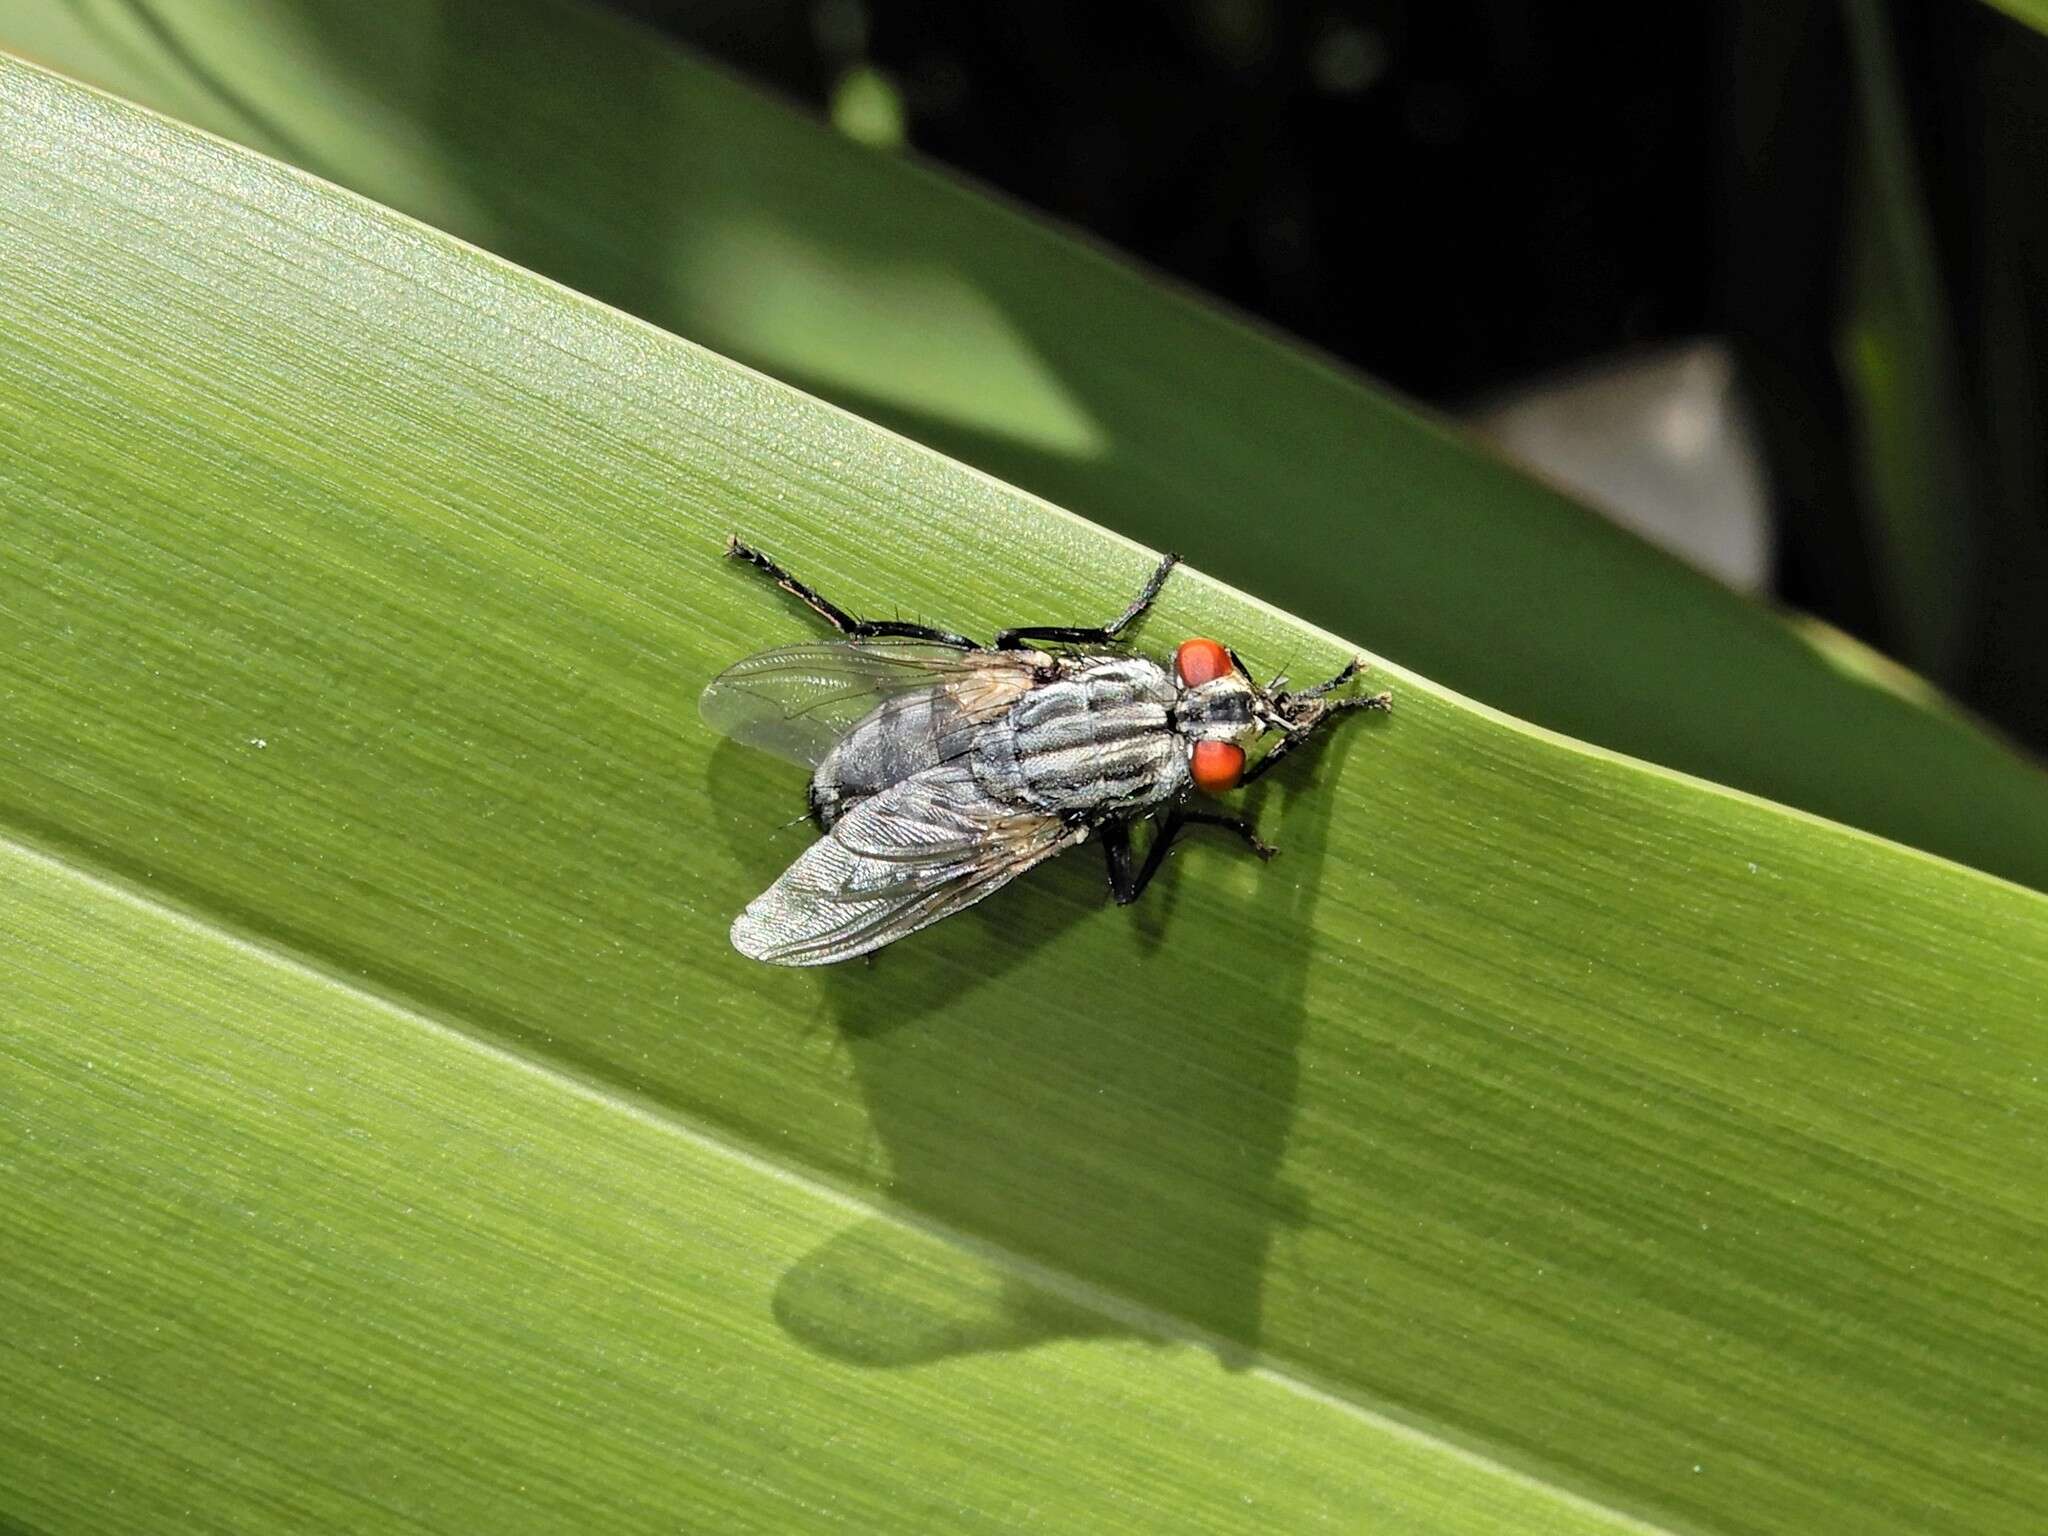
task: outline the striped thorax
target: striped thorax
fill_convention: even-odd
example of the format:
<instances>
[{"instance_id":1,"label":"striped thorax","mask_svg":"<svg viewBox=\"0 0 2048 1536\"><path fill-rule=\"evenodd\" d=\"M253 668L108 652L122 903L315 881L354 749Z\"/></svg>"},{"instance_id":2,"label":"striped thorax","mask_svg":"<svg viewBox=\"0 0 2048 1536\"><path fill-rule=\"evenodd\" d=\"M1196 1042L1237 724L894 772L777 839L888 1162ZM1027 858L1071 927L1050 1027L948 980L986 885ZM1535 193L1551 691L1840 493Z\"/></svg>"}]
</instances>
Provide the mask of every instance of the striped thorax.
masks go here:
<instances>
[{"instance_id":1,"label":"striped thorax","mask_svg":"<svg viewBox=\"0 0 2048 1536\"><path fill-rule=\"evenodd\" d=\"M1168 555L1121 617L1097 627L1047 626L1004 631L987 645L927 625L854 618L735 538L726 553L763 571L838 631L839 641L781 647L740 661L711 682L701 708L714 729L810 766L809 806L824 834L735 919L732 942L743 954L778 964L819 965L867 953L980 900L1035 864L1093 838L1104 848L1112 892L1119 903L1137 899L1177 836L1191 825L1233 830L1261 859L1272 854L1244 818L1185 807L1191 789L1220 794L1257 778L1336 713L1388 706L1388 695L1337 695L1361 668L1356 661L1324 684L1290 693L1283 678L1261 687L1227 646L1201 637L1180 644L1170 666L1117 648L1119 632L1145 613L1175 562ZM1134 858L1129 827L1144 817L1158 822L1141 864ZM1248 749L1270 734L1278 738L1248 765Z\"/></svg>"}]
</instances>

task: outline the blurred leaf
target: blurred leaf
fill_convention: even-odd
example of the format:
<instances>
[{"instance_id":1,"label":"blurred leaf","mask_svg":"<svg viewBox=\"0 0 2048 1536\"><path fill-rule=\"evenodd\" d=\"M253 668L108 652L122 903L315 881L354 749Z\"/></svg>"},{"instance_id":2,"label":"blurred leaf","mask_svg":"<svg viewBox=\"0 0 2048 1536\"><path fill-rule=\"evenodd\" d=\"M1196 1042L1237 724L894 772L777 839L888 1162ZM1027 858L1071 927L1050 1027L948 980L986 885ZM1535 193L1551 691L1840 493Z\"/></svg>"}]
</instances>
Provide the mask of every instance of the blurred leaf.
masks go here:
<instances>
[{"instance_id":1,"label":"blurred leaf","mask_svg":"<svg viewBox=\"0 0 2048 1536\"><path fill-rule=\"evenodd\" d=\"M2048 778L1961 716L1843 669L1786 626L1358 382L958 185L800 119L605 13L545 0L292 0L252 12L236 0L31 0L0 19L0 43L317 171L1155 545L1170 546L1312 620L1361 635L1446 684L1543 725L1900 839L2036 886L2048 886Z\"/></svg>"},{"instance_id":2,"label":"blurred leaf","mask_svg":"<svg viewBox=\"0 0 2048 1536\"><path fill-rule=\"evenodd\" d=\"M1976 596L1977 536L1982 519L1971 477L1967 430L1952 328L1907 125L1887 15L1878 0L1845 0L1846 33L1856 74L1861 132L1851 182L1846 249L1845 312L1838 327L1841 371L1859 433L1864 499L1876 521L1872 539L1882 554L1878 575L1890 601L1890 632L1899 636L1904 657L1931 676L1952 685L1962 680Z\"/></svg>"},{"instance_id":3,"label":"blurred leaf","mask_svg":"<svg viewBox=\"0 0 2048 1536\"><path fill-rule=\"evenodd\" d=\"M1945 42L1935 55L1948 69L1935 77L1920 141L1938 143L1940 158L1930 181L1956 190L1950 205L1967 209L1959 236L1945 245L1956 274L1958 328L1974 411L1985 548L1978 565L1982 624L1970 697L2032 743L2048 743L2048 695L2039 684L2048 667L2048 606L2040 601L2048 575L2048 366L2048 202L2039 193L2048 176L2048 38L1996 20L1971 25L1958 16L1952 28L1965 45Z\"/></svg>"},{"instance_id":4,"label":"blurred leaf","mask_svg":"<svg viewBox=\"0 0 2048 1536\"><path fill-rule=\"evenodd\" d=\"M2038 31L2048 32L2048 0L1986 0L1993 6Z\"/></svg>"},{"instance_id":5,"label":"blurred leaf","mask_svg":"<svg viewBox=\"0 0 2048 1536\"><path fill-rule=\"evenodd\" d=\"M2048 1333L2030 1276L2046 1239L2040 1022L2048 990L2048 899L1892 845L1536 732L1395 671L1398 713L1351 728L1265 785L1254 806L1281 859L1193 847L1132 912L1106 907L1093 861L1075 856L865 966L802 975L744 963L724 943L729 916L801 846L798 773L706 737L690 699L723 661L803 630L802 614L716 552L737 525L857 606L930 613L969 627L1112 612L1150 555L864 423L309 179L16 66L0 75L0 696L11 738L0 764L0 1295L12 1365L0 1436L0 1520L38 1530L921 1529L1301 1529L1591 1531L1645 1519L1725 1532L2021 1530L2048 1499ZM1353 648L1191 572L1170 584L1152 641L1202 628L1307 676ZM1393 434L1387 476L1417 485L1452 445Z\"/></svg>"}]
</instances>

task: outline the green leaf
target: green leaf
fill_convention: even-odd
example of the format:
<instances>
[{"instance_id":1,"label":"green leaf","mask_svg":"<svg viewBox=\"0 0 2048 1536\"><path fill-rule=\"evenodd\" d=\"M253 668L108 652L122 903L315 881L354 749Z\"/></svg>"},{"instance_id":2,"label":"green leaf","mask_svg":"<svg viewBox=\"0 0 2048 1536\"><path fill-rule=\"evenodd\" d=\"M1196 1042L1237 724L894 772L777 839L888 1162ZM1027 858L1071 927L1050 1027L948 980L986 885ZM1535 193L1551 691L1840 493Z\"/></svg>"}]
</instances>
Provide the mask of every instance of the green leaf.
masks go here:
<instances>
[{"instance_id":1,"label":"green leaf","mask_svg":"<svg viewBox=\"0 0 2048 1536\"><path fill-rule=\"evenodd\" d=\"M1840 637L1771 619L1387 396L950 182L806 122L596 9L529 0L446 0L430 8L378 0L280 0L255 11L237 0L29 0L0 19L0 43L313 170L856 411L1149 544L1171 548L1315 622L1366 638L1419 671L1520 718L1892 837L2038 887L2048 887L2048 781L2037 767Z\"/></svg>"},{"instance_id":2,"label":"green leaf","mask_svg":"<svg viewBox=\"0 0 2048 1536\"><path fill-rule=\"evenodd\" d=\"M804 632L795 606L718 555L737 526L857 607L928 613L968 627L1113 612L1151 557L985 477L346 194L26 68L0 69L0 695L11 740L0 760L0 1312L10 1319L0 1518L34 1529L977 1528L1604 1530L1644 1520L1726 1531L2020 1529L2043 1504L2048 1342L2030 1275L2044 1242L2040 1012L2048 993L2048 901L1974 872L1526 728L1393 669L1397 714L1354 723L1255 797L1275 862L1194 846L1131 912L1105 906L1095 864L1072 857L864 966L798 974L745 963L724 942L729 916L802 846L799 773L707 737L691 696L734 655ZM1190 571L1170 584L1150 636L1212 631L1307 676L1353 648Z\"/></svg>"},{"instance_id":3,"label":"green leaf","mask_svg":"<svg viewBox=\"0 0 2048 1536\"><path fill-rule=\"evenodd\" d=\"M1856 419L1865 498L1877 522L1873 534L1894 628L1910 661L1931 676L1952 684L1966 663L1975 569L1983 562L1975 540L1982 516L1976 502L1953 338L1905 111L1887 14L1874 0L1847 0L1843 17L1856 72L1860 130L1851 185L1851 212L1846 242L1846 300L1837 342L1845 391Z\"/></svg>"},{"instance_id":4,"label":"green leaf","mask_svg":"<svg viewBox=\"0 0 2048 1536\"><path fill-rule=\"evenodd\" d=\"M0 1418L0 1517L9 1529L927 1529L1091 1528L1104 1508L1127 1504L1132 1527L1222 1530L1372 1517L1394 1530L1627 1531L1629 1524L1266 1371L1222 1372L1204 1352L1145 1336L1153 1320L1072 1286L1042 1285L604 1090L597 1090L17 847L0 851L0 911L8 914L5 1123L9 1411ZM869 1300L842 1287L884 1283L896 1329L933 1331L931 1366L881 1374L818 1352L777 1313L870 1329Z\"/></svg>"},{"instance_id":5,"label":"green leaf","mask_svg":"<svg viewBox=\"0 0 2048 1536\"><path fill-rule=\"evenodd\" d=\"M1992 5L2037 31L2048 32L2048 0L1986 0Z\"/></svg>"}]
</instances>

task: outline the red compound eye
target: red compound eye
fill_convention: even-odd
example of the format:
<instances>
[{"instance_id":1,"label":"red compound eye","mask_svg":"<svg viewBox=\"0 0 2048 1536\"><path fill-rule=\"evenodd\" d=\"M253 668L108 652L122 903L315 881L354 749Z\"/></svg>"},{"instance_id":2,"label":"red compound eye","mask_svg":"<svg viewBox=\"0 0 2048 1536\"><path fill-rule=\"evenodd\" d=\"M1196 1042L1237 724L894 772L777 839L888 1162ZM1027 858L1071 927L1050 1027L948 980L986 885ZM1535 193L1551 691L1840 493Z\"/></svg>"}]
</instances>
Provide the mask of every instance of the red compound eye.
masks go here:
<instances>
[{"instance_id":1,"label":"red compound eye","mask_svg":"<svg viewBox=\"0 0 2048 1536\"><path fill-rule=\"evenodd\" d=\"M1193 687L1229 674L1233 670L1229 653L1223 645L1211 639L1191 637L1178 647L1175 660L1176 671L1183 685Z\"/></svg>"},{"instance_id":2,"label":"red compound eye","mask_svg":"<svg viewBox=\"0 0 2048 1536\"><path fill-rule=\"evenodd\" d=\"M1194 743L1189 770L1193 781L1203 791L1214 794L1234 788L1239 783L1247 756L1241 747L1228 742L1205 740Z\"/></svg>"}]
</instances>

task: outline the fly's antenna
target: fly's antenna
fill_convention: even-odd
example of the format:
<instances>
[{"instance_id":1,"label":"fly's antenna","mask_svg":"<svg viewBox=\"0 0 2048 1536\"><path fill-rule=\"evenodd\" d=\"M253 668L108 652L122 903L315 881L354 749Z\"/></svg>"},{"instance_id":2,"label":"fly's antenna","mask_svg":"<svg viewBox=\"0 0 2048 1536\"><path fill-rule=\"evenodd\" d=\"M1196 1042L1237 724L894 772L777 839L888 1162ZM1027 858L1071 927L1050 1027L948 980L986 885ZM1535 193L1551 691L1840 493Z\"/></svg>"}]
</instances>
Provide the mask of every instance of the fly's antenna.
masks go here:
<instances>
[{"instance_id":1,"label":"fly's antenna","mask_svg":"<svg viewBox=\"0 0 2048 1536\"><path fill-rule=\"evenodd\" d=\"M1299 652L1290 652L1290 659L1266 687L1266 691L1277 702L1284 701L1288 696L1285 688Z\"/></svg>"},{"instance_id":2,"label":"fly's antenna","mask_svg":"<svg viewBox=\"0 0 2048 1536\"><path fill-rule=\"evenodd\" d=\"M1254 691L1276 706L1283 704L1288 696L1284 691L1289 675L1284 669L1265 685L1261 686L1251 668L1235 648L1226 647L1226 651L1234 669Z\"/></svg>"}]
</instances>

